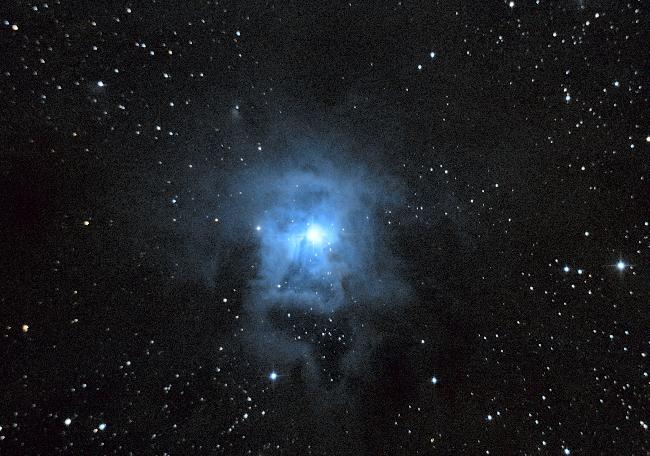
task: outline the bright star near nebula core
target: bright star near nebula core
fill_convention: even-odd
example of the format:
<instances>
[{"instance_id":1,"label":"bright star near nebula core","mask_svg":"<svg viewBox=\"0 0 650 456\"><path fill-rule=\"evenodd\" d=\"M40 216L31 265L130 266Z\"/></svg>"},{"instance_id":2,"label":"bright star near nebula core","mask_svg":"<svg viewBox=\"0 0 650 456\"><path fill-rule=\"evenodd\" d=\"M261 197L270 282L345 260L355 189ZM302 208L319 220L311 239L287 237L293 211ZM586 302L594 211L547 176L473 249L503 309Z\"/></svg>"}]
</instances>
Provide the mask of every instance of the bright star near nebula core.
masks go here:
<instances>
[{"instance_id":1,"label":"bright star near nebula core","mask_svg":"<svg viewBox=\"0 0 650 456\"><path fill-rule=\"evenodd\" d=\"M323 240L324 236L324 232L323 231L320 227L316 225L313 225L307 230L306 235L307 239L314 244L320 244Z\"/></svg>"}]
</instances>

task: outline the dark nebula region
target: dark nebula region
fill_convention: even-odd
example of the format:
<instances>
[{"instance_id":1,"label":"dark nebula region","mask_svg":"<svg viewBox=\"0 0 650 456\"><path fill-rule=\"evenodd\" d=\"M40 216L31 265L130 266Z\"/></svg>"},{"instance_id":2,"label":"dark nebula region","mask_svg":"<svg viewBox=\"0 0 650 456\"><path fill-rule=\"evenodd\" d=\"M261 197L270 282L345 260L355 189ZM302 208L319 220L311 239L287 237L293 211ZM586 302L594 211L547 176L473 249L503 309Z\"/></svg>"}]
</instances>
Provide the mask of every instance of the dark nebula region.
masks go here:
<instances>
[{"instance_id":1,"label":"dark nebula region","mask_svg":"<svg viewBox=\"0 0 650 456\"><path fill-rule=\"evenodd\" d=\"M122 2L7 0L0 6L0 248L0 456L25 455L368 455L650 455L650 188L649 1L552 0L340 2L330 1L126 0Z\"/></svg>"}]
</instances>

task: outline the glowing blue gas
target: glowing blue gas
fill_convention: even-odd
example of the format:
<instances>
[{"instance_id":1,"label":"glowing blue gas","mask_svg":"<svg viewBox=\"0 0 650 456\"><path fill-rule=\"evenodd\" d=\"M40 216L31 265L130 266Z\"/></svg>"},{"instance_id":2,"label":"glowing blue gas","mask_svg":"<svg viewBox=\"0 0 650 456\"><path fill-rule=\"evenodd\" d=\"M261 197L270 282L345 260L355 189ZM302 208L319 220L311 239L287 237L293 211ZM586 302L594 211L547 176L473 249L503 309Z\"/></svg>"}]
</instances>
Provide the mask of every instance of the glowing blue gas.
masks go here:
<instances>
[{"instance_id":1,"label":"glowing blue gas","mask_svg":"<svg viewBox=\"0 0 650 456\"><path fill-rule=\"evenodd\" d=\"M259 209L254 219L255 234L259 241L259 258L258 275L253 289L259 297L255 303L263 308L278 307L302 307L322 312L332 311L353 300L346 288L353 277L359 283L371 283L361 279L376 262L375 238L379 228L372 225L374 220L370 217L377 202L383 198L367 177L347 176L337 169L322 169L316 172L312 170L297 170L289 172L277 178L259 182L260 188L256 193L256 199Z\"/></svg>"},{"instance_id":2,"label":"glowing blue gas","mask_svg":"<svg viewBox=\"0 0 650 456\"><path fill-rule=\"evenodd\" d=\"M313 225L308 228L306 234L306 238L314 245L318 245L322 243L325 236L325 234L321 227L317 225Z\"/></svg>"}]
</instances>

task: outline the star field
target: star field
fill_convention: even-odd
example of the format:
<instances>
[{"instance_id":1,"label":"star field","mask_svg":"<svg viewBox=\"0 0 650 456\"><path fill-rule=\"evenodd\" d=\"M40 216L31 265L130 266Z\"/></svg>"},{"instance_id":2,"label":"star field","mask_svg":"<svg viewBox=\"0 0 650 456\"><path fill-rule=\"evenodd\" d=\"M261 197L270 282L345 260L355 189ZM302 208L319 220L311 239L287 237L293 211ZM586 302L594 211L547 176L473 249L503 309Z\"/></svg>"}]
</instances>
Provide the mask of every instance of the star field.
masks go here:
<instances>
[{"instance_id":1,"label":"star field","mask_svg":"<svg viewBox=\"0 0 650 456\"><path fill-rule=\"evenodd\" d=\"M0 284L0 455L110 454L115 455L432 455L441 454L642 455L650 452L650 317L650 159L648 9L646 2L516 0L477 2L249 2L141 0L137 3L9 1L0 12L0 141L2 280Z\"/></svg>"}]
</instances>

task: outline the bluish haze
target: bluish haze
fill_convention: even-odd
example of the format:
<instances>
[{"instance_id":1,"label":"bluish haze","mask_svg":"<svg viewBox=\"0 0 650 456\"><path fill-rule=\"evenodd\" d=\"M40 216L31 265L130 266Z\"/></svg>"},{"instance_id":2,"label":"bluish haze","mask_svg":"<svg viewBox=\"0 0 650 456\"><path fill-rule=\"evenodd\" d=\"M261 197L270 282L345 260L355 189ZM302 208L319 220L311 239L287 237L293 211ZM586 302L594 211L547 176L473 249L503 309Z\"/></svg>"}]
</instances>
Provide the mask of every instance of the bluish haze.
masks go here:
<instances>
[{"instance_id":1,"label":"bluish haze","mask_svg":"<svg viewBox=\"0 0 650 456\"><path fill-rule=\"evenodd\" d=\"M282 375L283 370L296 363L301 364L303 378L322 381L317 371L316 344L302 338L299 329L307 326L327 328L335 320L345 319L355 337L342 342L342 353L338 362L350 366L355 364L349 359L352 350L355 360L363 353L359 343L367 344L374 337L363 320L374 309L400 305L408 293L406 284L399 276L399 262L390 248L390 221L392 209L400 204L402 192L392 179L373 173L369 167L349 160L330 161L311 156L275 167L260 167L233 179L233 188L246 188L242 198L249 203L237 207L233 214L237 220L231 227L232 234L248 239L251 234L240 230L242 226L254 233L256 248L255 275L248 284L245 302L248 341L255 352Z\"/></svg>"}]
</instances>

